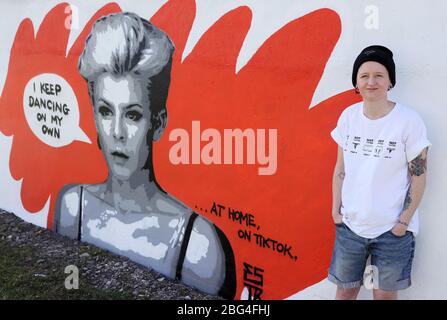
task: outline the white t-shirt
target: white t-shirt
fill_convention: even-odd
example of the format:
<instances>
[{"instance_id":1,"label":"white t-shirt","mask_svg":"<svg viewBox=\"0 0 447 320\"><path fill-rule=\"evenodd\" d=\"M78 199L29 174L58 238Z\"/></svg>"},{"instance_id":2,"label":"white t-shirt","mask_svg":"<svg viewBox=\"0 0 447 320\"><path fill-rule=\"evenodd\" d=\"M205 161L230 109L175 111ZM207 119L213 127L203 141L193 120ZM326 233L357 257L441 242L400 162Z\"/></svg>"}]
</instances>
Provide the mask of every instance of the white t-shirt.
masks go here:
<instances>
[{"instance_id":1,"label":"white t-shirt","mask_svg":"<svg viewBox=\"0 0 447 320\"><path fill-rule=\"evenodd\" d=\"M363 112L363 101L345 109L338 120L337 127L331 132L331 136L343 150L345 170L345 176L342 187L342 200L341 213L345 224L358 235L370 239L375 238L393 228L401 214L408 189L411 181L408 169L408 163L420 154L423 149L431 145L427 139L426 128L422 120L416 112L397 103L387 115L379 119L373 120L366 117ZM420 226L417 209L407 229L416 235Z\"/></svg>"}]
</instances>

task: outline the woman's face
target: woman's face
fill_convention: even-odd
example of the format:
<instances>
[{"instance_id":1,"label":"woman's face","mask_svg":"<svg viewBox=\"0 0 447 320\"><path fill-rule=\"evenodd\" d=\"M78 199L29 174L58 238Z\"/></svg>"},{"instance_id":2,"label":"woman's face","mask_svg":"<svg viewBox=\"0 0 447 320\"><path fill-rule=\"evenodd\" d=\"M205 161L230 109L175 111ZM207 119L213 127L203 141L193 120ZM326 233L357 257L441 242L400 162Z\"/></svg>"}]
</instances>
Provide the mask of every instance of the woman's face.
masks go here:
<instances>
[{"instance_id":1,"label":"woman's face","mask_svg":"<svg viewBox=\"0 0 447 320\"><path fill-rule=\"evenodd\" d=\"M139 174L146 163L149 156L149 150L147 142L149 129L151 128L151 114L149 104L149 91L142 80L134 76L129 75L117 77L110 74L102 74L96 82L94 93L94 108L95 120L102 150L104 154L111 174L120 180L128 180L133 176Z\"/></svg>"},{"instance_id":2,"label":"woman's face","mask_svg":"<svg viewBox=\"0 0 447 320\"><path fill-rule=\"evenodd\" d=\"M382 100L387 98L387 93L390 87L391 83L387 69L381 64L377 62L373 61L367 61L361 65L358 71L357 78L357 86L363 99L366 100L373 101Z\"/></svg>"}]
</instances>

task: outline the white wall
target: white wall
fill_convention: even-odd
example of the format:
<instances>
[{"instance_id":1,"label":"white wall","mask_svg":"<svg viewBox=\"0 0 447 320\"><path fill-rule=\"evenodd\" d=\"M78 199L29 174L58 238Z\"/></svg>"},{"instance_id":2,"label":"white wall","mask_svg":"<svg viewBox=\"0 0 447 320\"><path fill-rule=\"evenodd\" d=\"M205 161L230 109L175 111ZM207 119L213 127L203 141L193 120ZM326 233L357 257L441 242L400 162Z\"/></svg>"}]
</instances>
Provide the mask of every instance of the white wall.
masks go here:
<instances>
[{"instance_id":1,"label":"white wall","mask_svg":"<svg viewBox=\"0 0 447 320\"><path fill-rule=\"evenodd\" d=\"M447 112L445 94L447 79L447 38L445 34L447 23L444 18L447 10L447 1L441 0L391 0L364 1L360 0L309 1L303 0L197 0L197 15L184 54L185 58L206 29L226 12L240 5L248 5L253 11L252 25L238 59L237 70L241 68L267 37L288 22L316 9L327 7L333 9L339 14L342 24L342 34L328 63L324 74L313 99L313 105L350 88L352 63L362 48L370 44L383 44L390 47L394 52L397 65L397 86L392 91L392 98L412 107L424 118L432 145L429 154L428 186L420 208L421 224L413 270L413 286L400 294L401 299L447 299L447 278L443 276L447 266L447 255L445 235L447 204L444 184L447 177L447 168L445 161L447 154L447 145L443 141L447 135ZM60 1L52 0L39 1L29 0L17 1L11 0L1 0L0 5L0 24L3 30L0 34L0 91L6 78L10 50L18 25L26 17L31 18L36 30L47 12ZM0 207L14 212L39 225L44 225L49 203L39 214L28 215L20 204L20 182L12 179L8 169L9 154L11 139L0 134ZM69 48L92 14L108 1L101 0L83 1L68 1L79 9L79 28L72 31L69 41ZM123 10L133 11L147 17L154 13L165 1L160 0L122 1L116 0ZM289 298L332 299L336 288L325 280ZM375 5L378 10L378 29L369 29L364 25L372 16L364 11L370 5ZM369 299L372 293L362 289L360 298Z\"/></svg>"}]
</instances>

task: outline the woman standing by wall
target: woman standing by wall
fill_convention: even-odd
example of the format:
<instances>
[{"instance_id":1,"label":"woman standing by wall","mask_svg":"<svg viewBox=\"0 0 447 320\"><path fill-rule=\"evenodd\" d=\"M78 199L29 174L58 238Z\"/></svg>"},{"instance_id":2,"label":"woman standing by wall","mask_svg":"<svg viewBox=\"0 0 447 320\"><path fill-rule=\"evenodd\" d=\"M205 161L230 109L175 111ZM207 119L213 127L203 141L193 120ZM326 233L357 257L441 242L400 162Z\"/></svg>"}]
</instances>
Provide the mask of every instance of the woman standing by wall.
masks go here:
<instances>
[{"instance_id":1,"label":"woman standing by wall","mask_svg":"<svg viewBox=\"0 0 447 320\"><path fill-rule=\"evenodd\" d=\"M388 100L388 92L396 83L393 53L386 47L375 45L364 48L354 63L352 81L356 91L364 100L344 110L331 134L338 145L338 155L333 177L333 204L332 215L336 228L336 237L328 279L337 285L336 299L355 299L363 282L363 276L368 257L371 256L371 263L374 273L374 299L396 299L398 290L407 289L411 284L411 269L415 246L415 237L419 228L418 207L425 189L427 162L427 153L430 143L427 138L425 125L417 113L398 103Z\"/></svg>"}]
</instances>

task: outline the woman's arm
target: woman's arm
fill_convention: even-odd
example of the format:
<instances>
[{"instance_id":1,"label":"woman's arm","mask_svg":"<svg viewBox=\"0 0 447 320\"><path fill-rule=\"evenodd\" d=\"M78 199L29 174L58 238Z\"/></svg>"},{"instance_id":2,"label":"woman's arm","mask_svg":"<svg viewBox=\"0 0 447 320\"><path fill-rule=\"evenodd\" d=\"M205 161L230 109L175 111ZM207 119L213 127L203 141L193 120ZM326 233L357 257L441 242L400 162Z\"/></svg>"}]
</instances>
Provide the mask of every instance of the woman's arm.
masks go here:
<instances>
[{"instance_id":1,"label":"woman's arm","mask_svg":"<svg viewBox=\"0 0 447 320\"><path fill-rule=\"evenodd\" d=\"M336 164L334 169L332 187L332 216L334 223L338 224L342 222L342 216L340 212L341 204L341 193L343 182L345 175L344 161L343 154L343 149L340 147L338 147L338 151Z\"/></svg>"},{"instance_id":2,"label":"woman's arm","mask_svg":"<svg viewBox=\"0 0 447 320\"><path fill-rule=\"evenodd\" d=\"M407 229L408 225L420 203L425 189L426 183L427 159L428 148L425 148L416 158L409 162L408 168L411 178L410 186L407 193L404 203L403 209L401 214L397 223L393 229L392 232L397 235L404 235Z\"/></svg>"}]
</instances>

